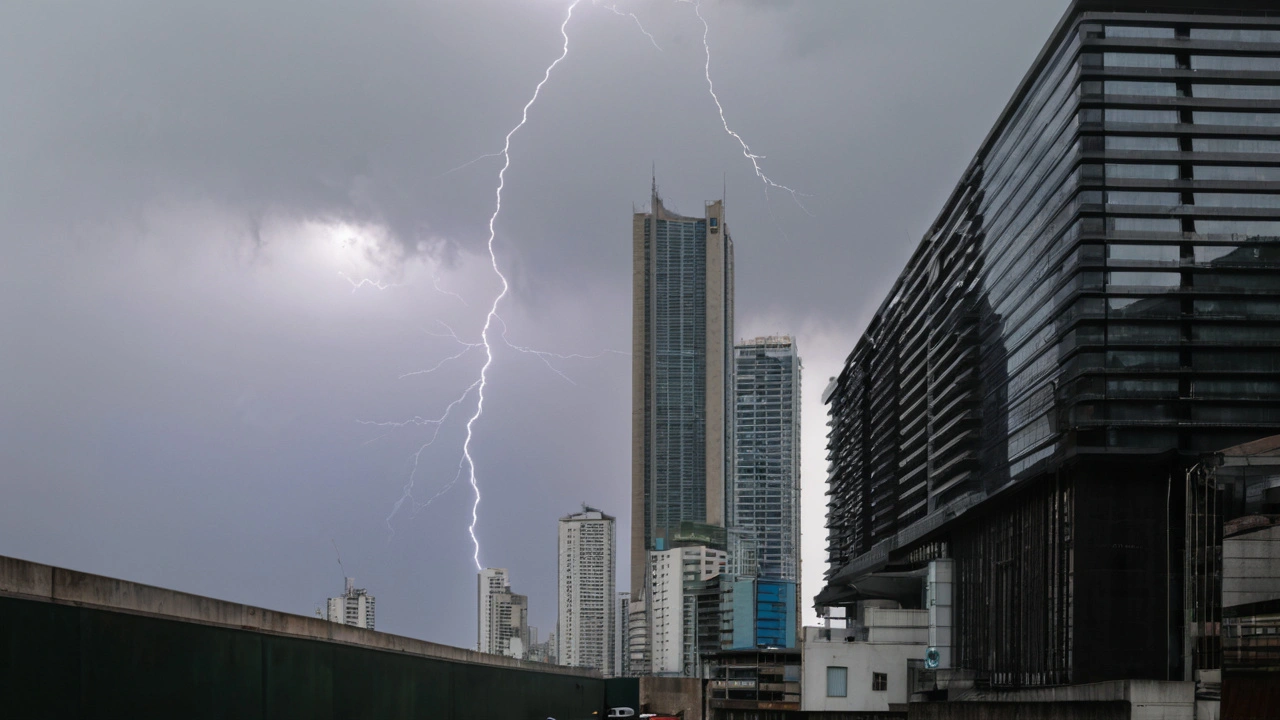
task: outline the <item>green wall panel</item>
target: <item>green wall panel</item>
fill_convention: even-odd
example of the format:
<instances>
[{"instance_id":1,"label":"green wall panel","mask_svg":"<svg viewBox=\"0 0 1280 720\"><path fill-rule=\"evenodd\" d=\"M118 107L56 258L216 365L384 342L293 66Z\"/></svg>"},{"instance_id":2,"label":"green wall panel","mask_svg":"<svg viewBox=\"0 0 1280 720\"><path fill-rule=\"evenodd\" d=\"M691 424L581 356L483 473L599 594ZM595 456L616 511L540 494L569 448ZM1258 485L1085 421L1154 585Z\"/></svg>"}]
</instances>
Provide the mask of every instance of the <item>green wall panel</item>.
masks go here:
<instances>
[{"instance_id":1,"label":"green wall panel","mask_svg":"<svg viewBox=\"0 0 1280 720\"><path fill-rule=\"evenodd\" d=\"M545 720L588 720L605 715L605 680L454 662L342 644L12 598L0 597L0 692L6 716L37 719L104 718L154 719L195 718L362 720Z\"/></svg>"}]
</instances>

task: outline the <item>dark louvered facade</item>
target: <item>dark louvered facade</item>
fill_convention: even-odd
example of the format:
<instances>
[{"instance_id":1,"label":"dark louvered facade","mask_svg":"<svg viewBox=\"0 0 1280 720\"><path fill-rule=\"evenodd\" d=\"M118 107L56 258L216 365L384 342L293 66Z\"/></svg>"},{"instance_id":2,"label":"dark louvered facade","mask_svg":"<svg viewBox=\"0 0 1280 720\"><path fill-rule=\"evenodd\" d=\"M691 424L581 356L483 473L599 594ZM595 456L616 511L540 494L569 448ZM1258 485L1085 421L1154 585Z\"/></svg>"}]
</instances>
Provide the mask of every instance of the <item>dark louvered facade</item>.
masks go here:
<instances>
[{"instance_id":1,"label":"dark louvered facade","mask_svg":"<svg viewBox=\"0 0 1280 720\"><path fill-rule=\"evenodd\" d=\"M1181 0L1079 0L1071 7L823 398L830 405L827 586L817 599L821 607L886 597L919 606L911 582L931 559L950 558L956 568L952 665L995 687L1049 685L1121 678L1182 679L1183 486L1186 469L1203 454L1280 432L1280 9L1272 2Z\"/></svg>"}]
</instances>

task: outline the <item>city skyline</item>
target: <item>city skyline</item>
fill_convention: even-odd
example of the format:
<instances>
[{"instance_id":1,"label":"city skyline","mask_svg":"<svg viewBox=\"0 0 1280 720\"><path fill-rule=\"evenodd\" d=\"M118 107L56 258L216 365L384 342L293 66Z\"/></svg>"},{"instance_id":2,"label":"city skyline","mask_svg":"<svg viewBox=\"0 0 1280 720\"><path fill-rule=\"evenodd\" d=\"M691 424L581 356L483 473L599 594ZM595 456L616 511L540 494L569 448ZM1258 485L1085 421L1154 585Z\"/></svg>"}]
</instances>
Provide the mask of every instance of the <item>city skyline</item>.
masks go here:
<instances>
[{"instance_id":1,"label":"city skyline","mask_svg":"<svg viewBox=\"0 0 1280 720\"><path fill-rule=\"evenodd\" d=\"M469 647L475 603L469 537L471 499L466 480L450 487L458 469L459 421L474 405L474 393L414 461L438 419L483 357L471 344L495 282L482 248L498 164L492 157L448 171L497 148L559 44L560 7L542 4L438 6L328 6L303 14L230 5L154 10L146 27L120 24L103 8L67 14L31 5L6 6L4 27L26 28L0 78L14 102L0 177L25 179L4 192L0 213L9 229L3 287L4 363L22 382L5 387L0 452L6 465L0 543L10 555L263 606L298 610L332 594L335 538L348 570L379 597L378 629ZM684 203L725 195L737 250L735 337L791 333L805 349L805 472L822 470L822 419L816 398L889 280L894 277L1062 9L990 2L981 9L705 3L716 88L727 116L774 179L795 188L811 216L775 187L768 198L737 141L725 134L703 76L702 28L689 4L633 6L661 53L625 18L582 4L567 28L575 43L514 141L496 248L514 283L501 315L511 344L566 355L628 350L627 207L643 204L655 162L667 195ZM548 522L583 497L619 516L618 532L627 538L628 358L562 359L498 346L475 449L483 497L476 527L483 565L512 568L538 628L553 626L554 555ZM655 117L646 98L660 95L680 110ZM928 118L946 111L951 132L933 134ZM804 571L822 573L810 542ZM964 28L999 39L980 44Z\"/></svg>"},{"instance_id":2,"label":"city skyline","mask_svg":"<svg viewBox=\"0 0 1280 720\"><path fill-rule=\"evenodd\" d=\"M776 718L1156 717L1205 720L1263 717L1280 704L1280 23L1275 0L968 0L964 3L569 0L414 3L345 0L306 7L73 2L1 6L0 225L6 228L0 294L0 638L0 706L19 716L244 716Z\"/></svg>"}]
</instances>

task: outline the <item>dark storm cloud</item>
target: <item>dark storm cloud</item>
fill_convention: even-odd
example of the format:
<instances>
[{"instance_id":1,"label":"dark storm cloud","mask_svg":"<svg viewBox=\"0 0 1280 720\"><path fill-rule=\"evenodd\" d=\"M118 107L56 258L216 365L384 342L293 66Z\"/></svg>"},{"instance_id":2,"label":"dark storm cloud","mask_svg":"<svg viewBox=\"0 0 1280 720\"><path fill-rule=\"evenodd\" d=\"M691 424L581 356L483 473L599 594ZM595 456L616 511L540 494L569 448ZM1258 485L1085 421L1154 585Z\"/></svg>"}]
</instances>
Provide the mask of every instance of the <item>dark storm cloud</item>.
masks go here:
<instances>
[{"instance_id":1,"label":"dark storm cloud","mask_svg":"<svg viewBox=\"0 0 1280 720\"><path fill-rule=\"evenodd\" d=\"M456 644L473 643L474 585L466 527L472 502L465 480L416 513L405 509L384 525L433 426L373 427L355 420L434 419L471 382L483 356L471 351L432 374L397 378L461 351L437 320L474 343L496 283L483 254L499 159L477 157L497 151L547 64L560 52L563 1L7 3L0 8L0 209L6 259L0 265L0 552L305 613L342 582L331 541L338 542L347 571L379 597L379 628ZM1063 2L705 2L715 84L732 127L760 154L771 177L806 192L807 215L784 193L765 194L706 92L701 26L688 3L624 2L656 37L661 53L626 19L583 1L568 28L573 45L514 140L496 248L515 285L503 312L513 342L572 354L629 348L630 208L647 200L652 165L670 203L691 213L725 189L737 249L738 334L795 332L805 361L805 593L821 571L822 414L817 398L1059 17ZM629 359L553 361L570 379L549 372L538 357L501 347L476 444L484 498L478 527L485 564L509 567L545 637L553 619L554 520L584 500L620 517L619 540L628 537ZM414 497L429 498L455 477L465 404L421 456ZM350 286L365 276L391 287Z\"/></svg>"}]
</instances>

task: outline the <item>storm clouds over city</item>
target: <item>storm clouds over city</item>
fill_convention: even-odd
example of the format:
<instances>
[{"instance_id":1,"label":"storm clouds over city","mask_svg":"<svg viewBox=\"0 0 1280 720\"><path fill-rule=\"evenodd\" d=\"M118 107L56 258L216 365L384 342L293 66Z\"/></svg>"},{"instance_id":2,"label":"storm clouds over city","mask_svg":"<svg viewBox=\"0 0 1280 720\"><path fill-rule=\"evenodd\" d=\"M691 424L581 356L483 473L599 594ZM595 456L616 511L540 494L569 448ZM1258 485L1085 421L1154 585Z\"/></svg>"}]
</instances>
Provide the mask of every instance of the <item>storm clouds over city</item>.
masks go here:
<instances>
[{"instance_id":1,"label":"storm clouds over city","mask_svg":"<svg viewBox=\"0 0 1280 720\"><path fill-rule=\"evenodd\" d=\"M565 1L253 2L6 3L0 9L0 215L4 252L0 277L0 554L307 615L341 589L344 572L378 596L378 630L464 646L474 644L475 573L468 527L474 498L459 457L484 351L475 345L499 284L485 248L504 142L549 63L561 53ZM647 208L653 172L668 207L693 215L723 194L736 248L736 335L794 334L803 360L803 603L819 591L824 562L825 416L820 397L1061 15L1065 2L703 2L712 77L728 123L752 148L768 176L804 194L768 190L726 129L706 85L703 27L690 3L657 0L608 6L581 1L565 28L571 43L512 142L494 251L512 286L499 311L485 403L471 446L482 496L476 530L483 565L509 568L513 586L529 596L531 626L553 627L556 519L586 503L618 517L619 546L630 536L631 226L633 209ZM629 578L626 552L619 552L618 578Z\"/></svg>"}]
</instances>

